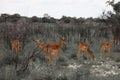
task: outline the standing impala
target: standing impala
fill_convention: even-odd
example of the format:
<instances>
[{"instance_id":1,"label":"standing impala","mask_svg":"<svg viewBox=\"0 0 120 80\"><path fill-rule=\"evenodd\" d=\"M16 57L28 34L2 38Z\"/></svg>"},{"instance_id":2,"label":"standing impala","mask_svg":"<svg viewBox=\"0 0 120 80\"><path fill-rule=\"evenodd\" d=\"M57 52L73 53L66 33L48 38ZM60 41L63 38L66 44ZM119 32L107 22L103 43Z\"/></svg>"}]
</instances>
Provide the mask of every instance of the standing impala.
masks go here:
<instances>
[{"instance_id":1,"label":"standing impala","mask_svg":"<svg viewBox=\"0 0 120 80\"><path fill-rule=\"evenodd\" d=\"M15 68L17 68L18 60L18 54L22 49L22 47L20 41L17 39L15 39L11 41L11 46L13 53L15 51L16 56L15 61Z\"/></svg>"},{"instance_id":2,"label":"standing impala","mask_svg":"<svg viewBox=\"0 0 120 80\"><path fill-rule=\"evenodd\" d=\"M101 43L100 50L100 56L102 57L104 52L107 51L107 56L110 56L110 49L112 42L113 44L114 38L113 37L107 42L105 41Z\"/></svg>"},{"instance_id":3,"label":"standing impala","mask_svg":"<svg viewBox=\"0 0 120 80\"><path fill-rule=\"evenodd\" d=\"M11 41L12 52L13 51L15 50L15 52L18 56L18 54L22 48L20 41L17 39L15 39Z\"/></svg>"},{"instance_id":4,"label":"standing impala","mask_svg":"<svg viewBox=\"0 0 120 80\"><path fill-rule=\"evenodd\" d=\"M66 44L66 42L64 38L62 38L57 42L53 42L46 44L41 44L39 40L35 40L35 43L45 52L47 56L45 57L49 60L52 59L55 63L56 61L56 56L59 55L60 55L60 48L62 44Z\"/></svg>"},{"instance_id":5,"label":"standing impala","mask_svg":"<svg viewBox=\"0 0 120 80\"><path fill-rule=\"evenodd\" d=\"M92 51L90 49L87 43L83 42L79 42L78 45L78 55L80 55L82 51L84 51L88 54L86 55L89 55L92 60L94 60L94 55Z\"/></svg>"},{"instance_id":6,"label":"standing impala","mask_svg":"<svg viewBox=\"0 0 120 80\"><path fill-rule=\"evenodd\" d=\"M50 56L54 61L55 63L56 61L56 56L62 54L60 52L60 48L62 45L63 44L67 45L66 44L66 40L63 38L62 38L57 42L53 42L49 43L48 51L50 55Z\"/></svg>"}]
</instances>

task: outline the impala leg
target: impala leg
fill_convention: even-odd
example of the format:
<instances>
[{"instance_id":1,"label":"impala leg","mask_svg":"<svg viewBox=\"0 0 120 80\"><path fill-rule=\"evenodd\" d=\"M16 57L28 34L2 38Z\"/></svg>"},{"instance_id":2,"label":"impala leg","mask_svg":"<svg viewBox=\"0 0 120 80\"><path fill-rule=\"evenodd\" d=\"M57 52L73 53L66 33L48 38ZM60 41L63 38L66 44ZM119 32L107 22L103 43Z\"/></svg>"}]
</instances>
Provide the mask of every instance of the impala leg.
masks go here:
<instances>
[{"instance_id":1,"label":"impala leg","mask_svg":"<svg viewBox=\"0 0 120 80\"><path fill-rule=\"evenodd\" d=\"M51 52L52 54L52 51L50 47L48 50L47 48L46 57L46 61L49 62L51 61L52 57Z\"/></svg>"},{"instance_id":2,"label":"impala leg","mask_svg":"<svg viewBox=\"0 0 120 80\"><path fill-rule=\"evenodd\" d=\"M45 58L47 62L50 62L50 58L47 54L45 57Z\"/></svg>"},{"instance_id":3,"label":"impala leg","mask_svg":"<svg viewBox=\"0 0 120 80\"><path fill-rule=\"evenodd\" d=\"M13 46L12 48L12 52L14 50Z\"/></svg>"},{"instance_id":4,"label":"impala leg","mask_svg":"<svg viewBox=\"0 0 120 80\"><path fill-rule=\"evenodd\" d=\"M53 59L54 63L56 63L56 56L54 56Z\"/></svg>"},{"instance_id":5,"label":"impala leg","mask_svg":"<svg viewBox=\"0 0 120 80\"><path fill-rule=\"evenodd\" d=\"M19 45L19 51L22 51L22 45Z\"/></svg>"},{"instance_id":6,"label":"impala leg","mask_svg":"<svg viewBox=\"0 0 120 80\"><path fill-rule=\"evenodd\" d=\"M18 55L18 48L15 48L15 55L16 53L15 62L15 67L17 70L18 60L19 56Z\"/></svg>"},{"instance_id":7,"label":"impala leg","mask_svg":"<svg viewBox=\"0 0 120 80\"><path fill-rule=\"evenodd\" d=\"M53 54L52 53L51 58L54 63L56 63L56 55L58 54Z\"/></svg>"},{"instance_id":8,"label":"impala leg","mask_svg":"<svg viewBox=\"0 0 120 80\"><path fill-rule=\"evenodd\" d=\"M15 53L17 56L17 48L15 48Z\"/></svg>"},{"instance_id":9,"label":"impala leg","mask_svg":"<svg viewBox=\"0 0 120 80\"><path fill-rule=\"evenodd\" d=\"M19 46L17 47L17 51L16 51L18 55L20 51Z\"/></svg>"},{"instance_id":10,"label":"impala leg","mask_svg":"<svg viewBox=\"0 0 120 80\"><path fill-rule=\"evenodd\" d=\"M80 57L81 55L81 50L79 48L77 56Z\"/></svg>"},{"instance_id":11,"label":"impala leg","mask_svg":"<svg viewBox=\"0 0 120 80\"><path fill-rule=\"evenodd\" d=\"M108 48L107 51L107 56L110 57L110 48Z\"/></svg>"},{"instance_id":12,"label":"impala leg","mask_svg":"<svg viewBox=\"0 0 120 80\"><path fill-rule=\"evenodd\" d=\"M51 60L51 51L49 51L49 48L46 54L47 62L50 62Z\"/></svg>"},{"instance_id":13,"label":"impala leg","mask_svg":"<svg viewBox=\"0 0 120 80\"><path fill-rule=\"evenodd\" d=\"M86 60L87 60L87 56L83 55L83 59Z\"/></svg>"},{"instance_id":14,"label":"impala leg","mask_svg":"<svg viewBox=\"0 0 120 80\"><path fill-rule=\"evenodd\" d=\"M93 60L94 60L94 55L92 51L90 50L88 51L87 49L86 51L89 57Z\"/></svg>"},{"instance_id":15,"label":"impala leg","mask_svg":"<svg viewBox=\"0 0 120 80\"><path fill-rule=\"evenodd\" d=\"M88 56L91 58L90 52L87 50L86 51L85 49L86 55L87 53L86 58L88 58Z\"/></svg>"},{"instance_id":16,"label":"impala leg","mask_svg":"<svg viewBox=\"0 0 120 80\"><path fill-rule=\"evenodd\" d=\"M58 56L62 55L61 54L59 49L58 52Z\"/></svg>"},{"instance_id":17,"label":"impala leg","mask_svg":"<svg viewBox=\"0 0 120 80\"><path fill-rule=\"evenodd\" d=\"M82 55L84 60L87 60L88 58L87 54L83 53L83 55Z\"/></svg>"},{"instance_id":18,"label":"impala leg","mask_svg":"<svg viewBox=\"0 0 120 80\"><path fill-rule=\"evenodd\" d=\"M100 51L100 58L104 57L103 56L103 48L101 48Z\"/></svg>"},{"instance_id":19,"label":"impala leg","mask_svg":"<svg viewBox=\"0 0 120 80\"><path fill-rule=\"evenodd\" d=\"M12 45L12 52L16 52L16 48Z\"/></svg>"}]
</instances>

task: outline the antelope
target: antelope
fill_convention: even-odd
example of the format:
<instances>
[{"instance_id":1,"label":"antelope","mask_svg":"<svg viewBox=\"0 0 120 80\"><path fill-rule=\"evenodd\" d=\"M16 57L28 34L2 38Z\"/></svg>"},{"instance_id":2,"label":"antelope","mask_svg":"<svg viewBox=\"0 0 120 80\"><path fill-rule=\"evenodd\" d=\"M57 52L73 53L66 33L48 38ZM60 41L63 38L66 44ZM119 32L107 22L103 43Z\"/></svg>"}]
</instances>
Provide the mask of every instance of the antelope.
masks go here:
<instances>
[{"instance_id":1,"label":"antelope","mask_svg":"<svg viewBox=\"0 0 120 80\"><path fill-rule=\"evenodd\" d=\"M60 52L60 48L62 45L62 44L66 45L66 42L64 38L62 38L57 42L53 42L49 43L48 47L48 51L50 55L50 57L55 57L53 59L55 63L56 61L56 55L60 55L61 53Z\"/></svg>"},{"instance_id":2,"label":"antelope","mask_svg":"<svg viewBox=\"0 0 120 80\"><path fill-rule=\"evenodd\" d=\"M17 39L15 39L11 41L11 45L12 51L15 51L16 57L14 63L15 61L15 68L17 68L18 60L18 54L20 51L21 49L22 51L22 47L20 41Z\"/></svg>"},{"instance_id":3,"label":"antelope","mask_svg":"<svg viewBox=\"0 0 120 80\"><path fill-rule=\"evenodd\" d=\"M94 55L92 51L90 49L87 43L83 42L78 42L77 46L78 44L78 55L80 55L82 51L84 51L89 55L92 60L94 60Z\"/></svg>"},{"instance_id":4,"label":"antelope","mask_svg":"<svg viewBox=\"0 0 120 80\"><path fill-rule=\"evenodd\" d=\"M106 41L102 42L100 46L100 56L102 57L103 56L103 52L107 51L107 56L110 56L110 49L112 44L114 40L113 36L108 42Z\"/></svg>"},{"instance_id":5,"label":"antelope","mask_svg":"<svg viewBox=\"0 0 120 80\"><path fill-rule=\"evenodd\" d=\"M17 39L15 39L11 41L12 52L13 51L15 50L15 52L18 56L18 54L22 48L20 41Z\"/></svg>"},{"instance_id":6,"label":"antelope","mask_svg":"<svg viewBox=\"0 0 120 80\"><path fill-rule=\"evenodd\" d=\"M49 61L51 60L49 59L53 59L55 63L56 61L56 55L60 55L60 48L62 44L66 44L66 42L64 38L62 38L57 42L53 42L46 44L39 43L41 42L39 40L35 40L36 45L38 45L42 50L43 51L46 53L46 60Z\"/></svg>"}]
</instances>

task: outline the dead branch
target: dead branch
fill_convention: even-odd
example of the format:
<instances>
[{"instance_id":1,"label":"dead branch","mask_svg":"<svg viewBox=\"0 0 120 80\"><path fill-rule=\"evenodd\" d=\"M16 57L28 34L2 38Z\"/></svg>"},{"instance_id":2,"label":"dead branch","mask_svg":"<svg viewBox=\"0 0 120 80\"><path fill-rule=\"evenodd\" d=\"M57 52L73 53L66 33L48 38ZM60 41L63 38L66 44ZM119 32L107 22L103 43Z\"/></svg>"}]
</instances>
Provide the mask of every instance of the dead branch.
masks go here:
<instances>
[{"instance_id":1,"label":"dead branch","mask_svg":"<svg viewBox=\"0 0 120 80\"><path fill-rule=\"evenodd\" d=\"M34 56L37 51L38 51L36 47L32 52L32 53L29 54L25 59L24 63L22 65L21 69L18 71L23 71L23 73L26 69L27 70L29 62Z\"/></svg>"}]
</instances>

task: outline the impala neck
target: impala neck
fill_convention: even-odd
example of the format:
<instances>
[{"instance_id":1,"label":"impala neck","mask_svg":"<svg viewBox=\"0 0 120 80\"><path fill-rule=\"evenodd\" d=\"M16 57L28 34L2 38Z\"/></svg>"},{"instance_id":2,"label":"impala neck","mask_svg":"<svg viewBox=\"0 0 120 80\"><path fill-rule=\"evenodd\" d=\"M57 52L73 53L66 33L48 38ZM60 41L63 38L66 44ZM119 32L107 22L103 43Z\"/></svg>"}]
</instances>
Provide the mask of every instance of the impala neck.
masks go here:
<instances>
[{"instance_id":1,"label":"impala neck","mask_svg":"<svg viewBox=\"0 0 120 80\"><path fill-rule=\"evenodd\" d=\"M40 47L41 49L42 47L40 42L36 42L36 45Z\"/></svg>"},{"instance_id":2,"label":"impala neck","mask_svg":"<svg viewBox=\"0 0 120 80\"><path fill-rule=\"evenodd\" d=\"M110 45L114 42L113 41L112 39L109 41Z\"/></svg>"},{"instance_id":3,"label":"impala neck","mask_svg":"<svg viewBox=\"0 0 120 80\"><path fill-rule=\"evenodd\" d=\"M63 44L61 40L58 42L59 46L61 46Z\"/></svg>"}]
</instances>

